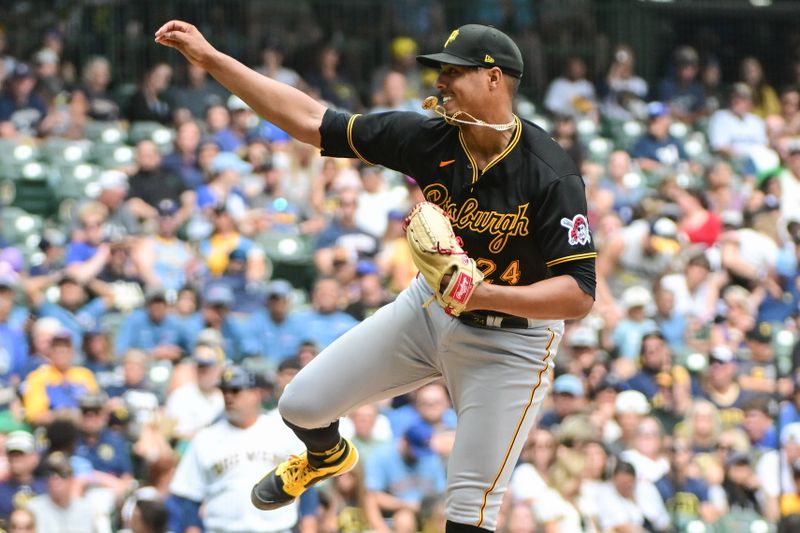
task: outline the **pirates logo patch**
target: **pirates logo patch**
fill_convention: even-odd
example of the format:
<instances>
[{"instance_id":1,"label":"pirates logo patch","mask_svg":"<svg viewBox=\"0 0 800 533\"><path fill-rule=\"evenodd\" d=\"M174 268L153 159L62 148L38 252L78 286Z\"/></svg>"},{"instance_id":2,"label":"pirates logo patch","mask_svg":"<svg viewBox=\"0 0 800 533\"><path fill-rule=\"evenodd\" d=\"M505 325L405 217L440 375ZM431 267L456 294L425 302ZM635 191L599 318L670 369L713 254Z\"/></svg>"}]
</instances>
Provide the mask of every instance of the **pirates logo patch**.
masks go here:
<instances>
[{"instance_id":1,"label":"pirates logo patch","mask_svg":"<svg viewBox=\"0 0 800 533\"><path fill-rule=\"evenodd\" d=\"M577 214L572 219L566 218L562 218L560 222L563 227L567 228L568 232L568 243L573 246L588 244L591 240L588 222L585 216L581 214Z\"/></svg>"}]
</instances>

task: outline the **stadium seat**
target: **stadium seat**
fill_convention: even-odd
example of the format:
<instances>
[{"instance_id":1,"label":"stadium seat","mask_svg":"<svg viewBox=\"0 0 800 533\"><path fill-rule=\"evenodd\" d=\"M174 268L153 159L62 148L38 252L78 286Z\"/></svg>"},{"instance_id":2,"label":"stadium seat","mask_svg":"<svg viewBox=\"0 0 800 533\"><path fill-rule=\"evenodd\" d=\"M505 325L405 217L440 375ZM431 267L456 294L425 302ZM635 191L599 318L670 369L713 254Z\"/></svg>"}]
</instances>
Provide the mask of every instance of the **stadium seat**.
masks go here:
<instances>
[{"instance_id":1,"label":"stadium seat","mask_svg":"<svg viewBox=\"0 0 800 533\"><path fill-rule=\"evenodd\" d=\"M3 208L0 217L2 220L2 234L4 239L16 245L27 245L30 238L39 239L40 237L43 225L43 220L41 216L29 213L18 207L10 206ZM37 239L35 244L39 244Z\"/></svg>"},{"instance_id":2,"label":"stadium seat","mask_svg":"<svg viewBox=\"0 0 800 533\"><path fill-rule=\"evenodd\" d=\"M163 125L157 122L140 121L132 123L129 130L128 139L129 143L134 145L142 140L147 139L151 140L158 146L162 153L167 153L171 151L173 142L176 134L174 130Z\"/></svg>"},{"instance_id":3,"label":"stadium seat","mask_svg":"<svg viewBox=\"0 0 800 533\"><path fill-rule=\"evenodd\" d=\"M87 139L77 140L72 140L60 138L49 138L42 143L42 148L43 158L53 164L77 164L88 160L91 152L92 142Z\"/></svg>"},{"instance_id":4,"label":"stadium seat","mask_svg":"<svg viewBox=\"0 0 800 533\"><path fill-rule=\"evenodd\" d=\"M83 198L88 196L92 196L92 186L98 179L100 172L100 167L86 163L81 163L76 165L63 165L59 167L57 184L54 188L57 199L72 198Z\"/></svg>"},{"instance_id":5,"label":"stadium seat","mask_svg":"<svg viewBox=\"0 0 800 533\"><path fill-rule=\"evenodd\" d=\"M84 128L84 133L87 139L91 140L94 144L102 144L115 146L124 143L127 136L127 132L118 122L110 121L89 121Z\"/></svg>"},{"instance_id":6,"label":"stadium seat","mask_svg":"<svg viewBox=\"0 0 800 533\"><path fill-rule=\"evenodd\" d=\"M602 137L595 137L586 143L588 159L594 162L602 164L606 163L610 154L614 149L614 143L609 139Z\"/></svg>"}]
</instances>

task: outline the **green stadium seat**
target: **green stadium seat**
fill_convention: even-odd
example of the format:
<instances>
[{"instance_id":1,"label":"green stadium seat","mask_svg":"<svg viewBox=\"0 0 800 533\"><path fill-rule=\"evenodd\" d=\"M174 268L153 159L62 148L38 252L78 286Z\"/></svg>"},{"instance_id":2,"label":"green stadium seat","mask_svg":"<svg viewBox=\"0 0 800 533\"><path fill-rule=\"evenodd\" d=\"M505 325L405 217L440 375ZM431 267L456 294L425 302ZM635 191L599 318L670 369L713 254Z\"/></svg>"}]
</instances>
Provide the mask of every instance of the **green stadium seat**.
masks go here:
<instances>
[{"instance_id":1,"label":"green stadium seat","mask_svg":"<svg viewBox=\"0 0 800 533\"><path fill-rule=\"evenodd\" d=\"M614 143L609 139L602 137L595 137L586 143L588 159L591 161L602 164L606 163L610 154L614 149Z\"/></svg>"},{"instance_id":2,"label":"green stadium seat","mask_svg":"<svg viewBox=\"0 0 800 533\"><path fill-rule=\"evenodd\" d=\"M127 137L127 132L118 122L110 121L89 121L84 128L84 134L86 138L90 140L95 144L100 144L116 146L124 143Z\"/></svg>"},{"instance_id":3,"label":"green stadium seat","mask_svg":"<svg viewBox=\"0 0 800 533\"><path fill-rule=\"evenodd\" d=\"M72 140L60 138L50 138L42 143L43 158L55 165L64 164L76 164L87 161L90 155L93 143L87 139L77 140Z\"/></svg>"},{"instance_id":4,"label":"green stadium seat","mask_svg":"<svg viewBox=\"0 0 800 533\"><path fill-rule=\"evenodd\" d=\"M13 206L3 207L0 217L2 220L2 234L5 239L10 242L19 245L30 245L33 240L36 240L34 246L38 244L43 226L43 218L38 215L30 213L23 209Z\"/></svg>"},{"instance_id":5,"label":"green stadium seat","mask_svg":"<svg viewBox=\"0 0 800 533\"><path fill-rule=\"evenodd\" d=\"M163 125L157 122L142 121L132 123L129 130L128 140L130 144L134 145L145 139L149 139L159 146L160 150L164 153L171 151L173 142L176 134L174 130Z\"/></svg>"},{"instance_id":6,"label":"green stadium seat","mask_svg":"<svg viewBox=\"0 0 800 533\"><path fill-rule=\"evenodd\" d=\"M75 165L63 165L59 167L57 186L54 187L57 199L72 198L78 198L92 197L94 192L93 185L95 185L100 175L101 169L97 166L86 163L82 163Z\"/></svg>"}]
</instances>

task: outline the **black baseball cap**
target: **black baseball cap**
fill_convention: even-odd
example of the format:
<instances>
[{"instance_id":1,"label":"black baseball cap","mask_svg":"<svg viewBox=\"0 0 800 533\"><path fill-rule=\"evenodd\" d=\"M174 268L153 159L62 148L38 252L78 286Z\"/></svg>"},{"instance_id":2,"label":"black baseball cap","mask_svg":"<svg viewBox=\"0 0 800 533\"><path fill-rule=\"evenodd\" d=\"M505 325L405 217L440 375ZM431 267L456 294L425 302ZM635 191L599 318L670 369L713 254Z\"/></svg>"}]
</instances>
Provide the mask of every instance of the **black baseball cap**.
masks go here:
<instances>
[{"instance_id":1,"label":"black baseball cap","mask_svg":"<svg viewBox=\"0 0 800 533\"><path fill-rule=\"evenodd\" d=\"M520 50L510 37L494 27L476 24L467 24L453 31L445 42L442 52L417 56L417 61L423 65L435 68L439 68L441 64L447 64L488 68L497 67L508 74L521 79L523 71L523 60Z\"/></svg>"}]
</instances>

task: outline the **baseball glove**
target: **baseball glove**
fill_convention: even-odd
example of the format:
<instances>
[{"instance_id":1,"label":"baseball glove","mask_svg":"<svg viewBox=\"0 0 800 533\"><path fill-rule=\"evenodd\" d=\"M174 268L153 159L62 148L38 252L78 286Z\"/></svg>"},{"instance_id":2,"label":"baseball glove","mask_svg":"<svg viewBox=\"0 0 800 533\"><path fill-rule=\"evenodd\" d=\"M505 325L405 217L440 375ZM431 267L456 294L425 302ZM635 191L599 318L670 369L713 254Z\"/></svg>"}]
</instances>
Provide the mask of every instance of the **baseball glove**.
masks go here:
<instances>
[{"instance_id":1,"label":"baseball glove","mask_svg":"<svg viewBox=\"0 0 800 533\"><path fill-rule=\"evenodd\" d=\"M428 202L422 202L414 206L405 222L406 235L411 249L413 261L435 294L425 305L426 308L434 298L449 315L457 316L465 310L468 301L477 285L483 281L483 275L476 265L475 261L469 257L463 249L461 239L454 234L449 217L438 205ZM442 289L443 277L450 275L449 283Z\"/></svg>"}]
</instances>

